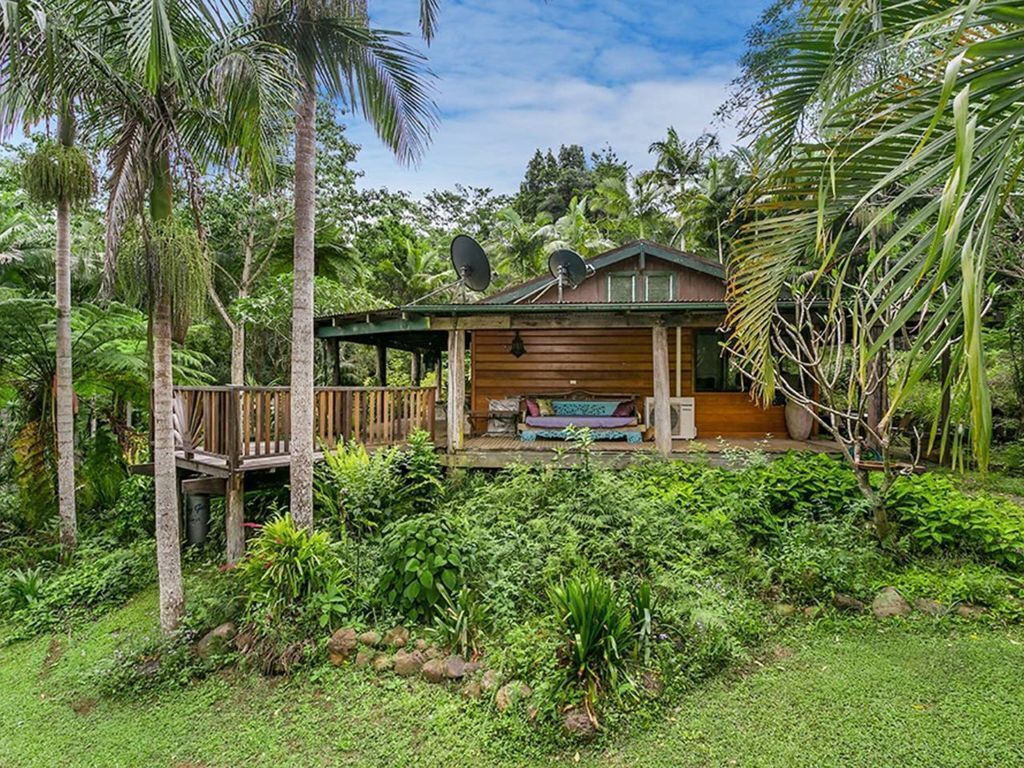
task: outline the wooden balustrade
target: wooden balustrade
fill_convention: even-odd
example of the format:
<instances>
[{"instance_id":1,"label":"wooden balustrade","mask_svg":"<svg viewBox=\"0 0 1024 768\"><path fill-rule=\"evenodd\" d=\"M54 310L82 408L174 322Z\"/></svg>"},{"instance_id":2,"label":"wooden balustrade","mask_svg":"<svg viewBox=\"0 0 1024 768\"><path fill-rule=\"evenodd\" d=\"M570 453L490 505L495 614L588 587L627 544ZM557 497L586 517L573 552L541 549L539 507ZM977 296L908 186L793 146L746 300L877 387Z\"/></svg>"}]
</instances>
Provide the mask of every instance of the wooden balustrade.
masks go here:
<instances>
[{"instance_id":1,"label":"wooden balustrade","mask_svg":"<svg viewBox=\"0 0 1024 768\"><path fill-rule=\"evenodd\" d=\"M197 455L223 458L231 470L260 457L287 456L290 445L290 393L288 387L214 387L175 387L175 426L177 447L189 458ZM314 393L314 431L317 447L333 448L340 442L357 442L370 446L390 445L404 442L415 430L425 430L434 438L436 389L429 387L317 387Z\"/></svg>"}]
</instances>

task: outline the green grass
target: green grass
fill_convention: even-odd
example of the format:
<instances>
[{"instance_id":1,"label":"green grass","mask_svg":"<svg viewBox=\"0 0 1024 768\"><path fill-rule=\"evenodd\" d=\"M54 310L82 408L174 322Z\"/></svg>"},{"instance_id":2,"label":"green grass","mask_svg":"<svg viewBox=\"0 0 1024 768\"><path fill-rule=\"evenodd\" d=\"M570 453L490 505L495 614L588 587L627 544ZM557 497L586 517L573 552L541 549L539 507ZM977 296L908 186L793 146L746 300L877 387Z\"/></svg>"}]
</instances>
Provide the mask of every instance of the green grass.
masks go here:
<instances>
[{"instance_id":1,"label":"green grass","mask_svg":"<svg viewBox=\"0 0 1024 768\"><path fill-rule=\"evenodd\" d=\"M517 716L497 717L485 705L468 702L442 689L348 669L325 668L288 682L231 671L136 702L104 700L93 691L88 673L126 637L150 631L156 611L155 596L149 592L121 609L67 637L37 639L0 650L0 766L316 766L320 765L503 766L574 764L575 749L550 753L530 744L529 727ZM696 688L655 724L580 751L580 766L1006 766L1024 762L1024 631L920 620L882 627L869 621L796 626L777 640L777 651L765 663Z\"/></svg>"}]
</instances>

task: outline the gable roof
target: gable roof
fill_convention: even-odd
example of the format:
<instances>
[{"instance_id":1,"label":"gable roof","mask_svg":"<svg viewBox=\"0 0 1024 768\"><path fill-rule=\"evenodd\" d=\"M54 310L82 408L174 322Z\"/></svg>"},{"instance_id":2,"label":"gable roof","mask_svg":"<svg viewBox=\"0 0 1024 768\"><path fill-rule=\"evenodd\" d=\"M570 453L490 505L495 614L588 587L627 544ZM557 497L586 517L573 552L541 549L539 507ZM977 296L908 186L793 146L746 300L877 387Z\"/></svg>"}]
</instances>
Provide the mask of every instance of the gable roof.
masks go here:
<instances>
[{"instance_id":1,"label":"gable roof","mask_svg":"<svg viewBox=\"0 0 1024 768\"><path fill-rule=\"evenodd\" d=\"M586 263L596 271L640 255L656 257L679 266L725 280L725 270L722 265L689 252L682 251L647 240L640 239L588 259ZM481 300L478 304L510 304L534 291L551 280L550 275L543 275L510 287Z\"/></svg>"}]
</instances>

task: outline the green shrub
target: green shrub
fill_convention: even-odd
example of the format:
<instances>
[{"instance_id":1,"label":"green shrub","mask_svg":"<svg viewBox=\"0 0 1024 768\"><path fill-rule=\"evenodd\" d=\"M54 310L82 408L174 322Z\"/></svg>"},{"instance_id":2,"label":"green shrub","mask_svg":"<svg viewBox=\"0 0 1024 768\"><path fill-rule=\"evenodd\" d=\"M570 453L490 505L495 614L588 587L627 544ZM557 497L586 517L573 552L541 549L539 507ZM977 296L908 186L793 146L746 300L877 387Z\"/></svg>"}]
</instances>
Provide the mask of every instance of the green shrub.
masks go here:
<instances>
[{"instance_id":1,"label":"green shrub","mask_svg":"<svg viewBox=\"0 0 1024 768\"><path fill-rule=\"evenodd\" d=\"M445 587L438 587L443 602L434 618L433 633L439 644L456 652L466 658L476 657L480 652L480 641L486 621L486 608L481 602L474 590L464 586L454 597Z\"/></svg>"},{"instance_id":2,"label":"green shrub","mask_svg":"<svg viewBox=\"0 0 1024 768\"><path fill-rule=\"evenodd\" d=\"M246 556L237 567L239 585L245 598L245 619L261 630L270 630L281 623L315 623L323 626L331 624L346 613L349 604L348 577L339 548L326 532L313 532L295 525L289 514L271 519L250 543ZM322 621L326 610L329 621ZM325 606L325 595L330 597Z\"/></svg>"},{"instance_id":3,"label":"green shrub","mask_svg":"<svg viewBox=\"0 0 1024 768\"><path fill-rule=\"evenodd\" d=\"M202 658L193 652L188 633L179 633L169 637L146 637L132 643L127 648L119 648L112 657L101 662L92 672L90 676L100 694L114 698L135 698L142 694L163 688L183 686L210 673L223 666L226 660L236 655L231 651Z\"/></svg>"},{"instance_id":4,"label":"green shrub","mask_svg":"<svg viewBox=\"0 0 1024 768\"><path fill-rule=\"evenodd\" d=\"M0 594L0 611L6 613L28 608L38 600L42 594L44 579L44 569L40 566L32 568L15 568L11 570Z\"/></svg>"},{"instance_id":5,"label":"green shrub","mask_svg":"<svg viewBox=\"0 0 1024 768\"><path fill-rule=\"evenodd\" d=\"M886 564L886 559L861 523L853 517L824 521L807 520L793 523L787 527L767 556L776 582L787 598L801 602L830 600L835 593L841 592L863 597L870 594L874 580Z\"/></svg>"},{"instance_id":6,"label":"green shrub","mask_svg":"<svg viewBox=\"0 0 1024 768\"><path fill-rule=\"evenodd\" d=\"M635 688L628 673L629 659L636 649L638 636L635 632L629 605L621 596L613 583L595 573L591 573L584 577L573 577L550 588L549 595L555 617L563 629L565 641L564 656L568 674L566 683L583 691L585 702L591 711L600 694L611 692L618 696Z\"/></svg>"},{"instance_id":7,"label":"green shrub","mask_svg":"<svg viewBox=\"0 0 1024 768\"><path fill-rule=\"evenodd\" d=\"M105 610L122 604L154 581L156 574L154 543L150 540L143 540L129 546L111 551L105 551L87 543L80 546L72 563L57 570L43 583L35 600L26 607L13 613L11 617L15 630L15 638L23 638L91 617Z\"/></svg>"},{"instance_id":8,"label":"green shrub","mask_svg":"<svg viewBox=\"0 0 1024 768\"><path fill-rule=\"evenodd\" d=\"M1024 580L1013 576L998 568L974 563L942 560L920 562L902 571L888 573L876 582L876 588L893 585L909 600L923 598L936 600L947 607L962 603L984 606L1003 616L1018 617L1024 616Z\"/></svg>"},{"instance_id":9,"label":"green shrub","mask_svg":"<svg viewBox=\"0 0 1024 768\"><path fill-rule=\"evenodd\" d=\"M379 593L386 606L394 609L411 621L426 621L432 617L441 599L440 586L452 593L458 591L464 582L467 556L452 526L442 517L436 514L426 514L390 524L385 530L383 542L383 568L379 583Z\"/></svg>"},{"instance_id":10,"label":"green shrub","mask_svg":"<svg viewBox=\"0 0 1024 768\"><path fill-rule=\"evenodd\" d=\"M790 452L773 460L755 472L761 477L769 508L774 516L782 520L819 519L843 513L851 502L861 499L853 473L842 463L826 455L803 452Z\"/></svg>"},{"instance_id":11,"label":"green shrub","mask_svg":"<svg viewBox=\"0 0 1024 768\"><path fill-rule=\"evenodd\" d=\"M378 529L392 521L432 511L444 490L441 480L441 470L434 446L426 432L418 431L410 435L408 447L396 446L370 453L359 443L340 444L334 451L324 451L324 462L318 467L315 478L315 499L320 512L334 519L339 527L362 534Z\"/></svg>"},{"instance_id":12,"label":"green shrub","mask_svg":"<svg viewBox=\"0 0 1024 768\"><path fill-rule=\"evenodd\" d=\"M918 476L899 478L890 491L887 500L890 512L903 528L915 548L921 552L962 552L982 557L996 563L1018 569L1024 567L1024 509L1008 501L984 494L968 495L960 491L949 476L930 473Z\"/></svg>"}]
</instances>

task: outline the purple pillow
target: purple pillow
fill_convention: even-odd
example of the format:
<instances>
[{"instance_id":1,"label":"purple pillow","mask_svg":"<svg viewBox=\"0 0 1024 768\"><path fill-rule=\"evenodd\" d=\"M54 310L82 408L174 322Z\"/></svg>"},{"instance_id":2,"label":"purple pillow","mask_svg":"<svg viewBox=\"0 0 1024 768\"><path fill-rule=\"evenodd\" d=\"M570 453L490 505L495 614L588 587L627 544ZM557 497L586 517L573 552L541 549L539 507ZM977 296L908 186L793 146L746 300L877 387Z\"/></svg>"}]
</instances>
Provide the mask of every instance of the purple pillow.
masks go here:
<instances>
[{"instance_id":1,"label":"purple pillow","mask_svg":"<svg viewBox=\"0 0 1024 768\"><path fill-rule=\"evenodd\" d=\"M525 404L527 415L535 417L540 415L540 411L539 407L535 401L531 399L526 399Z\"/></svg>"},{"instance_id":2,"label":"purple pillow","mask_svg":"<svg viewBox=\"0 0 1024 768\"><path fill-rule=\"evenodd\" d=\"M635 402L632 400L626 400L619 403L612 414L615 417L631 417L635 415Z\"/></svg>"}]
</instances>

